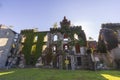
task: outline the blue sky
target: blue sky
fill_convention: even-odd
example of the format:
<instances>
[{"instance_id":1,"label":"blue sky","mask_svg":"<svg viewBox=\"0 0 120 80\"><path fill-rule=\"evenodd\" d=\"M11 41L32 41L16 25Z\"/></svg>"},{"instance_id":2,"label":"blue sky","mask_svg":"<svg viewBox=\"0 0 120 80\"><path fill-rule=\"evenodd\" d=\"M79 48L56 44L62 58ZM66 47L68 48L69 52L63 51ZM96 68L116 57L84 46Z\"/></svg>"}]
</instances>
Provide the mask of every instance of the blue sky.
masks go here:
<instances>
[{"instance_id":1,"label":"blue sky","mask_svg":"<svg viewBox=\"0 0 120 80\"><path fill-rule=\"evenodd\" d=\"M8 26L12 25L13 27L14 25L13 30L20 32L20 30L32 28L39 28L39 31L44 31L49 30L50 27L53 27L53 25L56 21L57 22L59 26L59 22L62 21L63 17L65 16L69 19L67 20L71 20L71 24L76 25L81 25L83 30L85 31L87 38L89 37L93 37L96 41L98 38L99 31L101 27L102 22L103 23L119 23L120 21L120 0L0 0L0 24L3 24Z\"/></svg>"}]
</instances>

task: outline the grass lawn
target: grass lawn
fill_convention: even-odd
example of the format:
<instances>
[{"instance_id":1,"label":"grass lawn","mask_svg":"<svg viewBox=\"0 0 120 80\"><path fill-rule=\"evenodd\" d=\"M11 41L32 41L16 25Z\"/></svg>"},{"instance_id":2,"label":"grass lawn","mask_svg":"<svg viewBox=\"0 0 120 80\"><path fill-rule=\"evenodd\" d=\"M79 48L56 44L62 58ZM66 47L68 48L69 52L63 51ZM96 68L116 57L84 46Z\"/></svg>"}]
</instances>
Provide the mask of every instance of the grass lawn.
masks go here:
<instances>
[{"instance_id":1,"label":"grass lawn","mask_svg":"<svg viewBox=\"0 0 120 80\"><path fill-rule=\"evenodd\" d=\"M103 71L96 71L80 70L74 70L76 71L68 70L63 70L47 69L31 68L27 68L29 69L15 69L5 70L0 71L0 80L120 80L120 71L109 70Z\"/></svg>"}]
</instances>

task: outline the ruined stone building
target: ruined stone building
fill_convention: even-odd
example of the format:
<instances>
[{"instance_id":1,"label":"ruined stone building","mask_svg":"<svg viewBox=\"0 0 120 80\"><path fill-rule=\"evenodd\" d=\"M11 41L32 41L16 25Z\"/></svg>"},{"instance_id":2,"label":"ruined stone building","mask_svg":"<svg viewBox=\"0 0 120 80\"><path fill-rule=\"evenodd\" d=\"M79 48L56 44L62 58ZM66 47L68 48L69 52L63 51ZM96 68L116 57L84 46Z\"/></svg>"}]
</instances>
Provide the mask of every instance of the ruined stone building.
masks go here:
<instances>
[{"instance_id":1,"label":"ruined stone building","mask_svg":"<svg viewBox=\"0 0 120 80\"><path fill-rule=\"evenodd\" d=\"M96 65L95 64L97 59L98 60L99 58L99 62L101 65L101 63L108 67L116 68L120 69L120 24L118 23L114 23L102 24L101 30L100 30L98 42L94 41L95 40L89 41L86 40L86 36L84 30L82 30L82 26L72 26L70 21L64 17L62 21L60 23L60 27L56 26L58 25L56 24L48 31L39 31L36 29L31 29L21 30L21 33L19 34L7 27L3 25L0 25L0 68L5 68L6 64L8 60L8 57L12 57L12 61L16 62L19 61L21 67L24 67L24 64L32 66L31 65L35 66L37 62L38 63L40 63L36 65L40 65L46 67L62 69L73 69L71 70L78 69L95 69ZM19 55L21 55L22 53L22 59L20 62L18 59ZM17 60L16 58L17 56Z\"/></svg>"},{"instance_id":2,"label":"ruined stone building","mask_svg":"<svg viewBox=\"0 0 120 80\"><path fill-rule=\"evenodd\" d=\"M69 67L73 69L76 68L82 68L84 66L85 69L84 61L85 63L84 58L86 54L86 37L84 31L83 31L81 26L71 26L70 20L69 22L66 18L65 16L62 22L60 22L60 26L62 27L58 28L51 28L50 31L50 36L48 41L50 46L52 47L53 54L58 54L58 63L56 64L59 64L60 68L62 64L63 66L63 61L67 59L68 59L70 64L69 63Z\"/></svg>"},{"instance_id":3,"label":"ruined stone building","mask_svg":"<svg viewBox=\"0 0 120 80\"><path fill-rule=\"evenodd\" d=\"M112 66L114 68L119 68L120 70L120 45L119 47L120 43L120 23L108 23L106 24L102 24L101 29L99 34L98 47L99 52L102 54L102 58L107 66Z\"/></svg>"},{"instance_id":4,"label":"ruined stone building","mask_svg":"<svg viewBox=\"0 0 120 80\"><path fill-rule=\"evenodd\" d=\"M8 56L10 56L14 55L18 52L20 47L19 48L19 43L20 37L19 39L19 34L12 30L6 26L4 25L0 25L0 68L5 68L5 65L7 61Z\"/></svg>"},{"instance_id":5,"label":"ruined stone building","mask_svg":"<svg viewBox=\"0 0 120 80\"><path fill-rule=\"evenodd\" d=\"M21 31L21 33L24 37L24 41L22 42L23 48L22 53L26 54L25 55L27 65L28 64L35 64L36 61L41 55L42 59L42 64L45 65L50 65L54 68L59 68L61 69L66 68L66 64L68 64L68 68L71 69L84 69L89 68L90 58L89 59L87 52L86 54L86 49L87 45L86 36L84 32L84 30L82 30L82 26L71 26L71 22L64 17L64 18L60 23L60 27L57 27L55 24L53 28L50 28L50 31L38 31L34 29L24 30Z\"/></svg>"}]
</instances>

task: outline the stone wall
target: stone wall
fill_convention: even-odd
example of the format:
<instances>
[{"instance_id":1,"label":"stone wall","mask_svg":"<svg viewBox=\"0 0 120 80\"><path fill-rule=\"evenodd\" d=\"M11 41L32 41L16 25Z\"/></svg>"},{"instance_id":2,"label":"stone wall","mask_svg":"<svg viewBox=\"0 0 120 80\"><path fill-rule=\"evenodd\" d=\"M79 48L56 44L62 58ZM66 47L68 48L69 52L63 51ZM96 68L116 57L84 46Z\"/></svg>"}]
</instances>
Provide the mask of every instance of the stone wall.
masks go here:
<instances>
[{"instance_id":1,"label":"stone wall","mask_svg":"<svg viewBox=\"0 0 120 80\"><path fill-rule=\"evenodd\" d=\"M8 56L11 54L10 51L14 40L15 34L12 30L9 29L4 26L2 28L1 26L0 33L0 68L4 68L5 66L6 61Z\"/></svg>"}]
</instances>

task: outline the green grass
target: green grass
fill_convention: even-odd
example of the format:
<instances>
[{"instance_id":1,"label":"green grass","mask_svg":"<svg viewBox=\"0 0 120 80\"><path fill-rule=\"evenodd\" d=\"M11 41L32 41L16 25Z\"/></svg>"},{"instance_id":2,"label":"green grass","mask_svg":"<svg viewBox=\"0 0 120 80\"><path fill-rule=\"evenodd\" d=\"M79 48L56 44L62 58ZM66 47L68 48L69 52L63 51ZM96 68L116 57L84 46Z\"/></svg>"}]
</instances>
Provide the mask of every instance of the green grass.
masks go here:
<instances>
[{"instance_id":1,"label":"green grass","mask_svg":"<svg viewBox=\"0 0 120 80\"><path fill-rule=\"evenodd\" d=\"M31 68L27 69L16 69L4 70L0 71L0 80L120 80L120 71L113 71L115 70L107 71L109 70L103 71L97 71L81 70L74 70L76 71L68 70L63 70L47 69Z\"/></svg>"}]
</instances>

